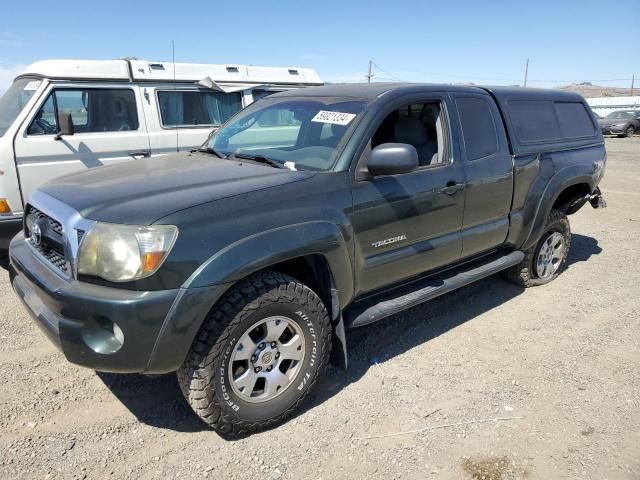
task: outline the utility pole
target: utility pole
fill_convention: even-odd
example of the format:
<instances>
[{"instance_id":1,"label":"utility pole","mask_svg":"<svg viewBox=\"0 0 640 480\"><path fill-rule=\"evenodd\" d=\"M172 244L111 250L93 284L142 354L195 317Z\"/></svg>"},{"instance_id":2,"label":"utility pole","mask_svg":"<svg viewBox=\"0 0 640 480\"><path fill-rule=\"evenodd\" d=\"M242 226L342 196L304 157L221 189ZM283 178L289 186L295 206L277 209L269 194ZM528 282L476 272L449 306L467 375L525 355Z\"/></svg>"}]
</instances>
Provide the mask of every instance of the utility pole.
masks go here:
<instances>
[{"instance_id":1,"label":"utility pole","mask_svg":"<svg viewBox=\"0 0 640 480\"><path fill-rule=\"evenodd\" d=\"M371 60L369 60L368 74L366 75L367 81L367 83L371 83L371 79L373 76L372 71L373 61Z\"/></svg>"},{"instance_id":2,"label":"utility pole","mask_svg":"<svg viewBox=\"0 0 640 480\"><path fill-rule=\"evenodd\" d=\"M523 86L525 87L527 86L528 72L529 62L529 58L527 58L526 63L525 69L524 84Z\"/></svg>"},{"instance_id":3,"label":"utility pole","mask_svg":"<svg viewBox=\"0 0 640 480\"><path fill-rule=\"evenodd\" d=\"M635 76L636 75L632 74L631 85L630 92L630 96L634 96L634 84Z\"/></svg>"}]
</instances>

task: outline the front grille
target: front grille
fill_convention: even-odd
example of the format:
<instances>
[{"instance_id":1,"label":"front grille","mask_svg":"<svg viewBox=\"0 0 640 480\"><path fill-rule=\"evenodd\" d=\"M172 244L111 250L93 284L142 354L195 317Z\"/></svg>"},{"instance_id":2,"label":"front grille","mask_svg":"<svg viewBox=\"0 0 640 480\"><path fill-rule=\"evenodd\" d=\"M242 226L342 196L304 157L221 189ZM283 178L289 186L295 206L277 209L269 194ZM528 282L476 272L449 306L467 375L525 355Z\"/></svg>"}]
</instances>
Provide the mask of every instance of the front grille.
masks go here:
<instances>
[{"instance_id":1,"label":"front grille","mask_svg":"<svg viewBox=\"0 0 640 480\"><path fill-rule=\"evenodd\" d=\"M60 236L64 235L63 234L63 227L61 223L45 214L31 205L28 205L25 214L27 217L31 216L34 221L40 219L45 219L47 223L51 230Z\"/></svg>"},{"instance_id":2,"label":"front grille","mask_svg":"<svg viewBox=\"0 0 640 480\"><path fill-rule=\"evenodd\" d=\"M27 205L25 212L24 230L25 236L31 245L43 258L60 271L66 275L69 273L64 252L64 230L61 223L31 205ZM33 230L37 223L39 235L34 235Z\"/></svg>"}]
</instances>

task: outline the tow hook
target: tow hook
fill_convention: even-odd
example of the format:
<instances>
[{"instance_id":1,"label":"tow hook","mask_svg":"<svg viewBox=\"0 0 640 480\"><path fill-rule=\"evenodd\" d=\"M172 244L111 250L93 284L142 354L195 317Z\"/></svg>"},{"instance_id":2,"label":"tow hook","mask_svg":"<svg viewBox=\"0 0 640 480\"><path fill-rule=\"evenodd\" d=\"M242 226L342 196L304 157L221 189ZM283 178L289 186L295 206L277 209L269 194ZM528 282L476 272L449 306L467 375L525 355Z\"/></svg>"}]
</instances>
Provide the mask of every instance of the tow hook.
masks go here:
<instances>
[{"instance_id":1,"label":"tow hook","mask_svg":"<svg viewBox=\"0 0 640 480\"><path fill-rule=\"evenodd\" d=\"M596 188L593 193L589 196L589 202L594 209L602 208L606 208L607 204L598 186Z\"/></svg>"}]
</instances>

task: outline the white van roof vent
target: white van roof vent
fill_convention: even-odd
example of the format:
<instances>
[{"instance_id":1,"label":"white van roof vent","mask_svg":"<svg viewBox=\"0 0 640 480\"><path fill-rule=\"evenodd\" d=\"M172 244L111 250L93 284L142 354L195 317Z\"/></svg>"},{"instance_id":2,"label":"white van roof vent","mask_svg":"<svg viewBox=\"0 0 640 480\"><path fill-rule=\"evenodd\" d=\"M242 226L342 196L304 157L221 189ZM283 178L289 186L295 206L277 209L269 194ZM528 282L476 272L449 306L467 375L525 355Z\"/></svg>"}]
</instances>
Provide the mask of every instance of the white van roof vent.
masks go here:
<instances>
[{"instance_id":1,"label":"white van roof vent","mask_svg":"<svg viewBox=\"0 0 640 480\"><path fill-rule=\"evenodd\" d=\"M289 69L288 72L291 75L299 75L299 73L297 69Z\"/></svg>"},{"instance_id":2,"label":"white van roof vent","mask_svg":"<svg viewBox=\"0 0 640 480\"><path fill-rule=\"evenodd\" d=\"M232 73L239 73L239 71L238 67L234 66L227 66L226 68L227 72Z\"/></svg>"},{"instance_id":3,"label":"white van roof vent","mask_svg":"<svg viewBox=\"0 0 640 480\"><path fill-rule=\"evenodd\" d=\"M165 69L163 64L161 63L150 63L149 66L151 70L159 70L164 71Z\"/></svg>"}]
</instances>

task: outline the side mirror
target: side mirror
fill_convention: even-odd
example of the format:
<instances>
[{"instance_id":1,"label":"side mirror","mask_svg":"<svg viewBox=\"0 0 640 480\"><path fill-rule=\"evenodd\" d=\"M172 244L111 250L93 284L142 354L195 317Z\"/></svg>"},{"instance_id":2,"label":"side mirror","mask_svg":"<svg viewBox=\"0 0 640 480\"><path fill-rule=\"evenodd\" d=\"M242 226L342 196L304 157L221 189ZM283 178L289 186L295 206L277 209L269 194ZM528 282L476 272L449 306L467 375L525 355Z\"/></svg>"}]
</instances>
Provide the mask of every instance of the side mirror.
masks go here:
<instances>
[{"instance_id":1,"label":"side mirror","mask_svg":"<svg viewBox=\"0 0 640 480\"><path fill-rule=\"evenodd\" d=\"M402 143L386 143L377 146L372 151L367 166L369 172L374 176L387 175L392 175L408 173L418 168L419 164L418 154L414 146Z\"/></svg>"},{"instance_id":2,"label":"side mirror","mask_svg":"<svg viewBox=\"0 0 640 480\"><path fill-rule=\"evenodd\" d=\"M72 115L69 113L58 113L58 118L57 118L59 130L57 134L54 138L59 141L63 135L74 135L74 127L72 119Z\"/></svg>"}]
</instances>

